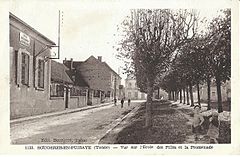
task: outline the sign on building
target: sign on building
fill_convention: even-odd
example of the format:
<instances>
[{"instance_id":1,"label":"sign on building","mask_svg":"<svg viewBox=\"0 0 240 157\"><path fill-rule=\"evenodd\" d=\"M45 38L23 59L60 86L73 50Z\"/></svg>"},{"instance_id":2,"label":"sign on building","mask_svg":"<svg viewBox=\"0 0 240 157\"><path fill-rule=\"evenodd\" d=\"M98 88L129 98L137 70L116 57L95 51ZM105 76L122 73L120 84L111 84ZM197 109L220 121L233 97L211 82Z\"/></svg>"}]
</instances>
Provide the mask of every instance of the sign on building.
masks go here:
<instances>
[{"instance_id":1,"label":"sign on building","mask_svg":"<svg viewBox=\"0 0 240 157\"><path fill-rule=\"evenodd\" d=\"M30 45L30 37L24 33L22 32L20 32L19 38L19 42L23 45L29 47Z\"/></svg>"}]
</instances>

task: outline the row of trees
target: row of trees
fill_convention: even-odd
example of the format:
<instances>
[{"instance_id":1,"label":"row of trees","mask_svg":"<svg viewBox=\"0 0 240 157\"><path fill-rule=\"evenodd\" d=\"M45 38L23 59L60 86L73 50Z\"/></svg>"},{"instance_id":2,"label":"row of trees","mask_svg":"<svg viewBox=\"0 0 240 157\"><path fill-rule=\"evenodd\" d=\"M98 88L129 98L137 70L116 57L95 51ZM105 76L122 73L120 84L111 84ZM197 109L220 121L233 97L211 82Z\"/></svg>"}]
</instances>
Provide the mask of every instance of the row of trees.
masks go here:
<instances>
[{"instance_id":1,"label":"row of trees","mask_svg":"<svg viewBox=\"0 0 240 157\"><path fill-rule=\"evenodd\" d=\"M224 10L222 15L215 18L212 21L204 32L199 33L199 23L200 19L196 10L184 10L156 9L152 10L144 9L139 9L135 10L131 10L131 15L126 18L122 23L123 37L124 37L120 45L118 57L123 58L127 61L125 71L128 73L134 73L137 80L137 84L141 90L147 93L146 116L146 126L148 127L152 125L152 118L151 114L152 106L152 100L153 92L155 87L160 87L166 90L169 94L174 96L176 92L189 91L191 99L191 105L193 105L192 88L195 84L199 92L199 84L203 82L207 82L210 90L210 81L214 78L216 81L218 94L219 112L222 112L221 97L221 83L230 78L230 60L231 44L230 40L231 32L231 15L230 10ZM200 95L198 94L199 104L200 102Z\"/></svg>"}]
</instances>

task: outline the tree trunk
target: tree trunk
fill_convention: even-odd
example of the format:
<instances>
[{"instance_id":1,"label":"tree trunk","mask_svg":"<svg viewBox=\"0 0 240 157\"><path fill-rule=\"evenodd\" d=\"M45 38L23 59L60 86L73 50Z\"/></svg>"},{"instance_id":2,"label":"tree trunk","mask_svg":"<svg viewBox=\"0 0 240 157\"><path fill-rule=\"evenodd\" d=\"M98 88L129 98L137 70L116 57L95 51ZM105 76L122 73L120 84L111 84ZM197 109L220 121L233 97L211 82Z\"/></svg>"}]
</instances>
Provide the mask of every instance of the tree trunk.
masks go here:
<instances>
[{"instance_id":1,"label":"tree trunk","mask_svg":"<svg viewBox=\"0 0 240 157\"><path fill-rule=\"evenodd\" d=\"M185 95L185 86L183 89L183 104L187 103L186 102L186 101L185 98L186 100Z\"/></svg>"},{"instance_id":2,"label":"tree trunk","mask_svg":"<svg viewBox=\"0 0 240 157\"><path fill-rule=\"evenodd\" d=\"M216 76L216 81L217 89L218 103L218 113L224 112L223 111L222 107L222 103L221 88L221 82L218 76Z\"/></svg>"},{"instance_id":3,"label":"tree trunk","mask_svg":"<svg viewBox=\"0 0 240 157\"><path fill-rule=\"evenodd\" d=\"M190 82L189 87L190 96L191 106L190 104L191 107L194 106L193 93L192 88L192 84Z\"/></svg>"},{"instance_id":4,"label":"tree trunk","mask_svg":"<svg viewBox=\"0 0 240 157\"><path fill-rule=\"evenodd\" d=\"M174 91L172 91L172 100L174 101L175 100L174 97Z\"/></svg>"},{"instance_id":5,"label":"tree trunk","mask_svg":"<svg viewBox=\"0 0 240 157\"><path fill-rule=\"evenodd\" d=\"M153 85L152 81L148 81L147 84L147 95L146 110L146 116L145 127L149 128L150 127L152 126L152 105L153 89Z\"/></svg>"},{"instance_id":6,"label":"tree trunk","mask_svg":"<svg viewBox=\"0 0 240 157\"><path fill-rule=\"evenodd\" d=\"M190 105L189 100L189 90L187 85L186 91L187 103L187 105Z\"/></svg>"},{"instance_id":7,"label":"tree trunk","mask_svg":"<svg viewBox=\"0 0 240 157\"><path fill-rule=\"evenodd\" d=\"M207 102L208 106L207 110L210 110L211 108L211 104L210 106L211 99L210 101L211 97L211 82L210 78L208 78L207 83L207 91L208 97Z\"/></svg>"},{"instance_id":8,"label":"tree trunk","mask_svg":"<svg viewBox=\"0 0 240 157\"><path fill-rule=\"evenodd\" d=\"M175 92L175 101L179 100L178 99L178 94L176 90Z\"/></svg>"},{"instance_id":9,"label":"tree trunk","mask_svg":"<svg viewBox=\"0 0 240 157\"><path fill-rule=\"evenodd\" d=\"M197 82L197 89L198 101L198 105L201 106L200 99L200 95L199 82Z\"/></svg>"},{"instance_id":10,"label":"tree trunk","mask_svg":"<svg viewBox=\"0 0 240 157\"><path fill-rule=\"evenodd\" d=\"M158 97L156 98L160 99L160 88L158 86Z\"/></svg>"},{"instance_id":11,"label":"tree trunk","mask_svg":"<svg viewBox=\"0 0 240 157\"><path fill-rule=\"evenodd\" d=\"M171 92L169 90L168 95L168 100L171 100Z\"/></svg>"},{"instance_id":12,"label":"tree trunk","mask_svg":"<svg viewBox=\"0 0 240 157\"><path fill-rule=\"evenodd\" d=\"M182 89L180 89L180 103L182 103Z\"/></svg>"}]
</instances>

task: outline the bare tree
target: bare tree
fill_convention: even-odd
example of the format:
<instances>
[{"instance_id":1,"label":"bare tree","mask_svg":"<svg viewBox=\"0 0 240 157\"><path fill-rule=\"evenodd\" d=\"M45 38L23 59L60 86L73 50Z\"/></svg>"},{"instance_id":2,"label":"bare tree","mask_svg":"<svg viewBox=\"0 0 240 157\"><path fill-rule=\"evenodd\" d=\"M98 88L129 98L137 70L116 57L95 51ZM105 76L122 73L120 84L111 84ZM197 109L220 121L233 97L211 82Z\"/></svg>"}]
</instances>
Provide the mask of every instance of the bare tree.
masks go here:
<instances>
[{"instance_id":1,"label":"bare tree","mask_svg":"<svg viewBox=\"0 0 240 157\"><path fill-rule=\"evenodd\" d=\"M138 86L143 90L147 92L146 117L146 127L152 126L152 117L151 112L153 90L156 84L158 84L157 78L161 78L168 69L169 65L173 60L175 56L175 53L179 46L187 42L193 38L195 34L197 26L197 13L193 10L184 10L156 9L152 10L146 9L138 9L136 10L131 10L131 15L126 18L123 22L123 27L124 37L121 43L121 48L117 50L119 50L119 57L124 58L129 61L127 66L125 70L128 72L133 72L136 76Z\"/></svg>"}]
</instances>

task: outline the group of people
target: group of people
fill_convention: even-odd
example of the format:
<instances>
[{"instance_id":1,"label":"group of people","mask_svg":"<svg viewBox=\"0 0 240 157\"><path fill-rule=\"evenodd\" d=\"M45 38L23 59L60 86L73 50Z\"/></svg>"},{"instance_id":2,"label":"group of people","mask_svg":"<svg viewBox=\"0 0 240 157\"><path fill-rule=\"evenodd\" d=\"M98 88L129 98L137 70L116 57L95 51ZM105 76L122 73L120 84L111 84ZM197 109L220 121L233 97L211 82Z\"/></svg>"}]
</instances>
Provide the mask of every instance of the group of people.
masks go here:
<instances>
[{"instance_id":1,"label":"group of people","mask_svg":"<svg viewBox=\"0 0 240 157\"><path fill-rule=\"evenodd\" d=\"M195 141L196 141L200 140L199 135L200 137L201 131L203 128L202 123L203 125L204 120L203 116L200 113L201 107L199 105L195 105L197 106L194 106L194 114L192 124L192 131L195 136ZM207 133L210 139L209 143L218 143L219 131L219 127L218 112L214 111L212 114L211 118L209 120L209 127Z\"/></svg>"},{"instance_id":2,"label":"group of people","mask_svg":"<svg viewBox=\"0 0 240 157\"><path fill-rule=\"evenodd\" d=\"M123 108L124 100L126 98L122 98L121 101L121 108ZM115 97L114 102L115 107L117 104L117 99ZM130 106L131 100L132 99L128 99L128 106Z\"/></svg>"}]
</instances>

